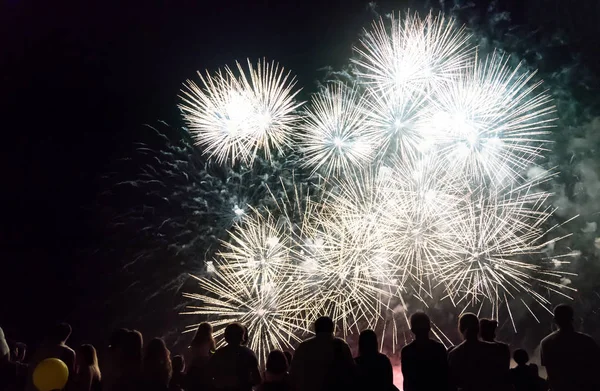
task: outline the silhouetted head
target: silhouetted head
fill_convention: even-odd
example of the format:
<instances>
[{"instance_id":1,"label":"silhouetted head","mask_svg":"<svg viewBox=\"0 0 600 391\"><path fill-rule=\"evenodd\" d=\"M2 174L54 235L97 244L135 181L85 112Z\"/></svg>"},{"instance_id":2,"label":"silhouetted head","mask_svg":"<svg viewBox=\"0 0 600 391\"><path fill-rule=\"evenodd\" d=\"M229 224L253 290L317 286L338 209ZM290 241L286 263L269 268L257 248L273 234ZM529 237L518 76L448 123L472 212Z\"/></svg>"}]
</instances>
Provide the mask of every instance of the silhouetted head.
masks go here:
<instances>
[{"instance_id":1,"label":"silhouetted head","mask_svg":"<svg viewBox=\"0 0 600 391\"><path fill-rule=\"evenodd\" d=\"M487 319L483 318L479 320L480 335L482 340L490 342L494 342L496 335L496 331L498 324L496 320Z\"/></svg>"},{"instance_id":2,"label":"silhouetted head","mask_svg":"<svg viewBox=\"0 0 600 391\"><path fill-rule=\"evenodd\" d=\"M185 362L184 357L180 355L175 355L177 356L172 357L172 368L174 373L177 373L184 372L185 368Z\"/></svg>"},{"instance_id":3,"label":"silhouetted head","mask_svg":"<svg viewBox=\"0 0 600 391\"><path fill-rule=\"evenodd\" d=\"M322 316L324 317L320 317L316 320L314 324L315 334L325 333L329 334L333 334L334 330L334 324L331 318L326 316Z\"/></svg>"},{"instance_id":4,"label":"silhouetted head","mask_svg":"<svg viewBox=\"0 0 600 391\"><path fill-rule=\"evenodd\" d=\"M288 366L291 365L293 357L293 354L289 351L285 351L284 354L286 357L287 363L288 361Z\"/></svg>"},{"instance_id":5,"label":"silhouetted head","mask_svg":"<svg viewBox=\"0 0 600 391\"><path fill-rule=\"evenodd\" d=\"M160 338L153 338L149 343L147 347L146 352L144 359L145 362L163 362L170 361L170 353L166 346L165 342Z\"/></svg>"},{"instance_id":6,"label":"silhouetted head","mask_svg":"<svg viewBox=\"0 0 600 391\"><path fill-rule=\"evenodd\" d=\"M125 344L125 340L127 337L128 332L129 334L129 330L122 328L114 331L111 335L109 339L109 349L113 352L123 349Z\"/></svg>"},{"instance_id":7,"label":"silhouetted head","mask_svg":"<svg viewBox=\"0 0 600 391\"><path fill-rule=\"evenodd\" d=\"M277 375L286 373L288 370L288 362L285 355L282 351L278 350L274 350L269 353L267 359L266 366L266 370L271 373Z\"/></svg>"},{"instance_id":8,"label":"silhouetted head","mask_svg":"<svg viewBox=\"0 0 600 391\"><path fill-rule=\"evenodd\" d=\"M61 344L65 343L68 339L72 332L71 326L67 323L60 323L52 328L49 335L49 341L52 343Z\"/></svg>"},{"instance_id":9,"label":"silhouetted head","mask_svg":"<svg viewBox=\"0 0 600 391\"><path fill-rule=\"evenodd\" d=\"M430 319L427 314L421 311L418 311L411 315L410 320L410 324L411 330L414 335L418 337L427 337L429 334L431 328Z\"/></svg>"},{"instance_id":10,"label":"silhouetted head","mask_svg":"<svg viewBox=\"0 0 600 391\"><path fill-rule=\"evenodd\" d=\"M569 329L573 328L574 312L572 307L568 305L564 304L559 304L561 305L556 306L554 310L554 322L558 325L559 329Z\"/></svg>"},{"instance_id":11,"label":"silhouetted head","mask_svg":"<svg viewBox=\"0 0 600 391\"><path fill-rule=\"evenodd\" d=\"M224 335L225 340L228 345L236 346L240 346L244 340L245 330L244 326L239 323L231 323L225 328Z\"/></svg>"},{"instance_id":12,"label":"silhouetted head","mask_svg":"<svg viewBox=\"0 0 600 391\"><path fill-rule=\"evenodd\" d=\"M123 353L123 357L127 366L130 366L132 371L141 371L142 366L143 346L143 336L139 331L135 330L130 330L124 335L123 340L123 345L122 349Z\"/></svg>"},{"instance_id":13,"label":"silhouetted head","mask_svg":"<svg viewBox=\"0 0 600 391\"><path fill-rule=\"evenodd\" d=\"M476 339L478 335L479 331L479 322L477 317L475 314L467 312L463 314L459 317L459 330L465 339Z\"/></svg>"},{"instance_id":14,"label":"silhouetted head","mask_svg":"<svg viewBox=\"0 0 600 391\"><path fill-rule=\"evenodd\" d=\"M373 355L378 353L378 349L377 336L373 330L368 329L362 331L359 336L359 356L369 355Z\"/></svg>"},{"instance_id":15,"label":"silhouetted head","mask_svg":"<svg viewBox=\"0 0 600 391\"><path fill-rule=\"evenodd\" d=\"M529 360L529 357L527 352L523 349L518 349L514 351L513 356L514 361L519 365L526 365Z\"/></svg>"},{"instance_id":16,"label":"silhouetted head","mask_svg":"<svg viewBox=\"0 0 600 391\"><path fill-rule=\"evenodd\" d=\"M202 322L198 327L195 335L190 345L190 346L194 348L198 348L202 346L206 346L209 351L216 351L216 345L213 336L213 329L211 324L206 322Z\"/></svg>"},{"instance_id":17,"label":"silhouetted head","mask_svg":"<svg viewBox=\"0 0 600 391\"><path fill-rule=\"evenodd\" d=\"M96 350L93 345L87 344L83 344L78 348L76 355L76 359L80 367L98 366L98 362Z\"/></svg>"}]
</instances>

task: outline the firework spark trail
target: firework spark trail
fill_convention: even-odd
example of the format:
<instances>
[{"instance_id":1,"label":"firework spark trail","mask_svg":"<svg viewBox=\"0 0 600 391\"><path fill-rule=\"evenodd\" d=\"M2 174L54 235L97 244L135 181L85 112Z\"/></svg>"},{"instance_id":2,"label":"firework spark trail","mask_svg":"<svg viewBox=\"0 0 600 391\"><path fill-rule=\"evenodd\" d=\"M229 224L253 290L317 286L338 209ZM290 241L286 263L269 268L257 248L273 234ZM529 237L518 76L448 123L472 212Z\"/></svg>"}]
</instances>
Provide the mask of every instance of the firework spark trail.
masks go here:
<instances>
[{"instance_id":1,"label":"firework spark trail","mask_svg":"<svg viewBox=\"0 0 600 391\"><path fill-rule=\"evenodd\" d=\"M262 150L269 161L273 149L281 153L285 147L290 147L292 143L292 132L299 119L296 109L302 104L293 100L299 91L294 89L296 83L294 79L274 62L269 64L264 60L258 62L256 68L248 61L248 76L241 65L236 62L239 78L234 71L227 67L213 75L199 73L202 88L189 79L183 92L181 108L184 113L184 118L197 142L210 157L214 157L217 162L222 163L227 161L253 163L258 150Z\"/></svg>"}]
</instances>

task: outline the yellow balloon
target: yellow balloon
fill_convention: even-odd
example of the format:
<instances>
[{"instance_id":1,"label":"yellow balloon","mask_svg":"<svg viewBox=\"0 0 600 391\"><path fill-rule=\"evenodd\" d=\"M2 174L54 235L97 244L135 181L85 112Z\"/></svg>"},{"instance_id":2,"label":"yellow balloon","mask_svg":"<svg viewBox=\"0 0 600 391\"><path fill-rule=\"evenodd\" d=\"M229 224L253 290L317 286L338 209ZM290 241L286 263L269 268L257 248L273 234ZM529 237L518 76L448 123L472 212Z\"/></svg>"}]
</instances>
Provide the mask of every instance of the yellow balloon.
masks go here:
<instances>
[{"instance_id":1,"label":"yellow balloon","mask_svg":"<svg viewBox=\"0 0 600 391\"><path fill-rule=\"evenodd\" d=\"M68 368L64 362L56 358L49 358L40 362L36 367L33 374L33 383L39 391L45 391L60 390L64 388L67 382L69 374Z\"/></svg>"}]
</instances>

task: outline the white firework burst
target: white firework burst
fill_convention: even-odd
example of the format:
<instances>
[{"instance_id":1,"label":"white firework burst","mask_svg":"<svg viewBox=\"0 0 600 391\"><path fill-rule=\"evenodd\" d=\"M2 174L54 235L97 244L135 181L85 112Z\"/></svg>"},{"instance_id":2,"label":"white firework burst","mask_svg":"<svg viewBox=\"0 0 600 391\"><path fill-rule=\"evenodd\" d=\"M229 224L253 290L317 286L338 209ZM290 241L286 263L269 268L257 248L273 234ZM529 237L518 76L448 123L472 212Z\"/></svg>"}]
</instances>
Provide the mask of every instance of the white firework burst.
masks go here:
<instances>
[{"instance_id":1,"label":"white firework burst","mask_svg":"<svg viewBox=\"0 0 600 391\"><path fill-rule=\"evenodd\" d=\"M294 273L294 266L290 263L291 241L291 236L286 226L277 223L277 219L271 214L267 212L260 213L254 209L252 214L246 218L242 224L238 224L230 234L230 242L223 242L223 250L220 251L219 256L223 261L222 268L236 275L251 288L257 290L264 284L275 283L287 278Z\"/></svg>"},{"instance_id":2,"label":"white firework burst","mask_svg":"<svg viewBox=\"0 0 600 391\"><path fill-rule=\"evenodd\" d=\"M571 288L561 283L560 279L567 273L560 273L549 266L553 263L543 257L543 250L548 244L563 238L544 239L550 230L542 229L554 210L544 204L550 194L540 190L536 190L537 180L548 180L547 175L516 188L491 189L482 187L472 191L462 204L464 218L458 222L461 230L456 237L462 249L461 256L452 260L439 269L439 280L449 298L457 305L482 307L485 302L492 304L492 313L496 318L501 303L508 304L509 299L519 298L537 320L535 314L523 299L524 295L528 295L543 308L550 312L550 300L538 291L544 289L568 297L563 291Z\"/></svg>"},{"instance_id":3,"label":"white firework burst","mask_svg":"<svg viewBox=\"0 0 600 391\"><path fill-rule=\"evenodd\" d=\"M544 144L549 143L547 136L556 119L554 106L549 95L544 92L536 92L541 82L529 84L535 73L522 71L520 65L513 69L508 66L509 59L493 53L482 64L475 59L474 66L466 71L452 83L445 84L436 90L431 99L429 119L423 125L434 137L440 149L439 154L446 156L449 164L456 171L478 179L490 179L495 183L507 180L513 181L520 178L523 171L544 152Z\"/></svg>"},{"instance_id":4,"label":"white firework burst","mask_svg":"<svg viewBox=\"0 0 600 391\"><path fill-rule=\"evenodd\" d=\"M469 44L470 35L462 28L456 29L454 19L448 19L441 14L435 16L431 13L423 20L416 14L407 14L392 15L389 28L382 18L373 24L371 30L365 30L364 37L360 41L360 46L355 48L358 57L352 60L358 67L361 79L381 94L393 94L403 90L418 91L425 91L450 81L467 66L472 48Z\"/></svg>"},{"instance_id":5,"label":"white firework burst","mask_svg":"<svg viewBox=\"0 0 600 391\"><path fill-rule=\"evenodd\" d=\"M305 120L301 127L304 133L303 137L299 142L299 148L304 154L303 165L312 168L313 173L321 168L326 177L336 174L346 173L351 174L358 169L365 167L372 162L375 151L375 147L365 115L364 102L360 97L357 90L337 83L328 87L314 96L310 107L306 112Z\"/></svg>"},{"instance_id":6,"label":"white firework burst","mask_svg":"<svg viewBox=\"0 0 600 391\"><path fill-rule=\"evenodd\" d=\"M184 293L184 297L201 302L197 305L188 305L184 315L201 315L210 319L217 338L221 337L227 324L239 322L247 327L249 339L248 344L251 349L255 351L262 366L266 363L266 358L269 352L274 349L285 350L292 349L295 344L300 342L303 334L309 331L303 327L301 316L304 303L298 301L299 294L295 289L298 284L297 279L281 280L277 283L263 284L258 290L248 285L246 280L242 279L240 275L223 269L221 264L217 269L212 277L193 277L198 281L200 293ZM197 324L187 325L188 331L193 331Z\"/></svg>"},{"instance_id":7,"label":"white firework burst","mask_svg":"<svg viewBox=\"0 0 600 391\"><path fill-rule=\"evenodd\" d=\"M180 107L190 130L196 141L210 157L221 163L228 161L234 162L239 161L250 164L260 149L269 160L273 150L282 151L284 147L291 147L293 130L299 118L296 110L301 104L294 99L299 90L294 90L296 82L293 77L277 64L263 60L254 67L249 60L247 73L236 61L237 73L227 67L213 75L198 73L202 83L201 87L189 79L182 92L182 103Z\"/></svg>"},{"instance_id":8,"label":"white firework burst","mask_svg":"<svg viewBox=\"0 0 600 391\"><path fill-rule=\"evenodd\" d=\"M427 151L428 134L425 127L419 126L423 119L424 109L427 102L423 94L416 92L408 91L386 94L382 94L377 90L369 88L366 92L367 126L372 129L372 135L377 146L377 152L380 157L399 156L407 160L417 159L419 155Z\"/></svg>"}]
</instances>

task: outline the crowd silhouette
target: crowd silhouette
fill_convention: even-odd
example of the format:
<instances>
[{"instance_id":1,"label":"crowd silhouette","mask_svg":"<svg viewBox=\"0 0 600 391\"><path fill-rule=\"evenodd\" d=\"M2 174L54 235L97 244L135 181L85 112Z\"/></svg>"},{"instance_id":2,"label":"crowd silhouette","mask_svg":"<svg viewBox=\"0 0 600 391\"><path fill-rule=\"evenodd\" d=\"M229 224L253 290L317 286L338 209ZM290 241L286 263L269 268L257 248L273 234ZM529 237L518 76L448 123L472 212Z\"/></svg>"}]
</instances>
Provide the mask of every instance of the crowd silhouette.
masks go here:
<instances>
[{"instance_id":1,"label":"crowd silhouette","mask_svg":"<svg viewBox=\"0 0 600 391\"><path fill-rule=\"evenodd\" d=\"M36 390L32 377L37 364L48 358L57 358L64 362L69 370L69 376L65 390L70 391L342 391L360 390L387 391L398 390L393 383L393 369L389 358L380 352L376 332L364 329L359 336L357 357L353 358L350 347L343 339L335 337L335 323L325 315L314 322L314 336L300 343L294 352L275 350L270 352L262 371L254 352L247 346L248 330L240 323L229 324L224 331L225 345L217 349L210 323L200 323L185 355L172 356L163 339L154 338L145 345L142 334L137 330L118 329L110 336L106 360L100 368L96 350L92 345L84 344L75 351L66 345L72 328L64 322L51 329L43 343L26 362L26 346L21 343L8 344L4 332L0 328L0 391ZM443 344L430 338L431 323L427 314L418 311L410 316L410 328L415 338L401 349L400 356L401 368L404 380L402 387L406 391L600 391L600 347L590 336L575 331L573 308L560 304L554 311L554 321L559 329L542 340L540 345L541 363L546 369L548 379L540 378L537 365L529 363L529 354L523 349L515 349L512 356L516 366L511 369L509 345L496 340L497 321L479 318L474 313L464 313L459 317L458 328L463 338L461 343L446 350Z\"/></svg>"}]
</instances>

